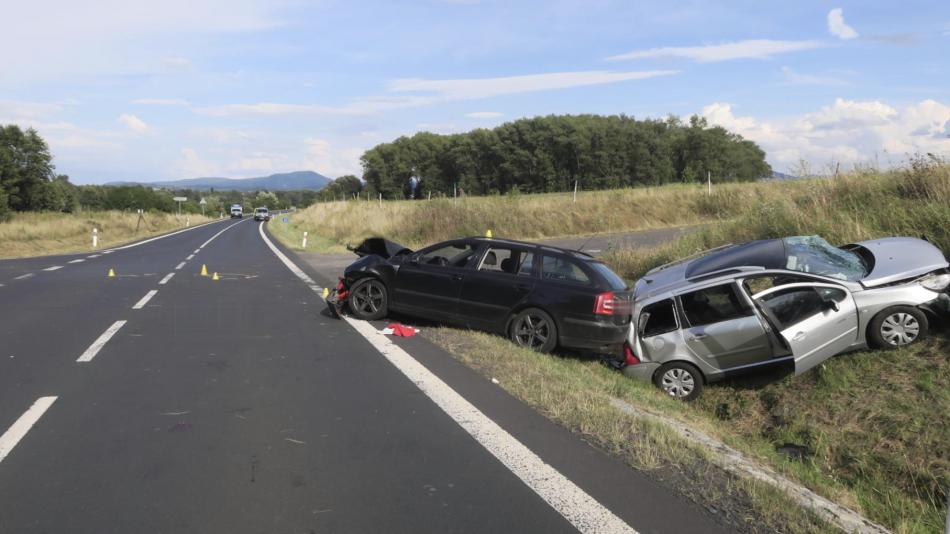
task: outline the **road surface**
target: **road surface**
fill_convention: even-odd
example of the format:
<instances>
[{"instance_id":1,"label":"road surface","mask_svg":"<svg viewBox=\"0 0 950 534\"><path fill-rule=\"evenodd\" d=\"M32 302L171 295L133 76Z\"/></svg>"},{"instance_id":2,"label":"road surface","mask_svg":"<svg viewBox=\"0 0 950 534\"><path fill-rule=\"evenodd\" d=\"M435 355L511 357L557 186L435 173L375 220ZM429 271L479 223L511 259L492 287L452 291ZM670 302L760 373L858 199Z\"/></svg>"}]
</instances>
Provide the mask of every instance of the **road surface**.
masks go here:
<instances>
[{"instance_id":1,"label":"road surface","mask_svg":"<svg viewBox=\"0 0 950 534\"><path fill-rule=\"evenodd\" d=\"M327 318L318 291L328 281L294 255L269 242L258 222L224 220L112 252L1 261L0 269L0 532L32 533L189 532L263 533L356 532L531 532L616 531L704 533L725 530L705 511L547 420L418 336L393 342L374 331L382 326ZM199 275L203 264L220 279Z\"/></svg>"}]
</instances>

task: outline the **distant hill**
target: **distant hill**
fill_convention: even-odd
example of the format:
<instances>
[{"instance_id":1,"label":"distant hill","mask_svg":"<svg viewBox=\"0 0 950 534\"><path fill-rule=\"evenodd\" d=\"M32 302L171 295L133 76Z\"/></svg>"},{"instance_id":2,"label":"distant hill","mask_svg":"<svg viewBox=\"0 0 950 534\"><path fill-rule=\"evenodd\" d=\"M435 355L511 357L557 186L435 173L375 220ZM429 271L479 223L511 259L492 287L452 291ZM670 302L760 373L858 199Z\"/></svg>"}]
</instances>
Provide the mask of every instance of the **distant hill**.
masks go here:
<instances>
[{"instance_id":1,"label":"distant hill","mask_svg":"<svg viewBox=\"0 0 950 534\"><path fill-rule=\"evenodd\" d=\"M258 190L280 191L297 190L320 190L333 180L314 171L298 171L287 173L275 174L263 177L240 179L217 177L210 177L154 182L111 182L104 185L139 185L172 189L219 190L253 191Z\"/></svg>"}]
</instances>

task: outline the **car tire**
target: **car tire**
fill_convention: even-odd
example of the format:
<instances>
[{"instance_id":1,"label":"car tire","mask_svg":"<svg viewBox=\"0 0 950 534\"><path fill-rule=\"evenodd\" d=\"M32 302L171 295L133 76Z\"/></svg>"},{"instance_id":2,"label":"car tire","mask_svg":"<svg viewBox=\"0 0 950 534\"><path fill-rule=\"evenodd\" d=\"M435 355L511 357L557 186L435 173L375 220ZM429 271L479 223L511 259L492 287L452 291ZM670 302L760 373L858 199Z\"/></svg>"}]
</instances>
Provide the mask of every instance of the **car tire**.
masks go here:
<instances>
[{"instance_id":1,"label":"car tire","mask_svg":"<svg viewBox=\"0 0 950 534\"><path fill-rule=\"evenodd\" d=\"M515 315L510 322L509 331L509 337L517 345L544 353L551 352L557 345L557 327L555 321L549 314L538 308L528 308Z\"/></svg>"},{"instance_id":2,"label":"car tire","mask_svg":"<svg viewBox=\"0 0 950 534\"><path fill-rule=\"evenodd\" d=\"M654 383L661 391L675 399L687 402L696 399L703 389L705 379L701 372L692 364L677 361L664 364L654 374Z\"/></svg>"},{"instance_id":3,"label":"car tire","mask_svg":"<svg viewBox=\"0 0 950 534\"><path fill-rule=\"evenodd\" d=\"M876 348L891 350L912 344L921 339L925 338L929 330L929 323L926 315L920 309L910 306L894 306L884 310L876 315L868 325L868 337L870 344Z\"/></svg>"},{"instance_id":4,"label":"car tire","mask_svg":"<svg viewBox=\"0 0 950 534\"><path fill-rule=\"evenodd\" d=\"M355 284L348 294L347 302L350 312L359 319L366 320L377 320L386 316L388 312L388 291L384 283L376 278L365 278Z\"/></svg>"}]
</instances>

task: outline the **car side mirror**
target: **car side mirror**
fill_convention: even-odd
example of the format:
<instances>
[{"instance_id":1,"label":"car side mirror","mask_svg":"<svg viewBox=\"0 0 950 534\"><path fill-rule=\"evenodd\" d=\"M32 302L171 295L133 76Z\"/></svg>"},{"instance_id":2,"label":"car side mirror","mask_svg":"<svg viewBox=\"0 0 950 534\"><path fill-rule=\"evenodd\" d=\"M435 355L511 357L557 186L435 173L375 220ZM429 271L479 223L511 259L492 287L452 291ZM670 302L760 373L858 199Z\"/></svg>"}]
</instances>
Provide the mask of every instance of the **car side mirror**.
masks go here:
<instances>
[{"instance_id":1,"label":"car side mirror","mask_svg":"<svg viewBox=\"0 0 950 534\"><path fill-rule=\"evenodd\" d=\"M828 310L832 310L836 312L840 310L838 303L832 299L828 299L823 301L824 309Z\"/></svg>"},{"instance_id":2,"label":"car side mirror","mask_svg":"<svg viewBox=\"0 0 950 534\"><path fill-rule=\"evenodd\" d=\"M420 259L421 254L411 254L408 259L410 264L418 264Z\"/></svg>"}]
</instances>

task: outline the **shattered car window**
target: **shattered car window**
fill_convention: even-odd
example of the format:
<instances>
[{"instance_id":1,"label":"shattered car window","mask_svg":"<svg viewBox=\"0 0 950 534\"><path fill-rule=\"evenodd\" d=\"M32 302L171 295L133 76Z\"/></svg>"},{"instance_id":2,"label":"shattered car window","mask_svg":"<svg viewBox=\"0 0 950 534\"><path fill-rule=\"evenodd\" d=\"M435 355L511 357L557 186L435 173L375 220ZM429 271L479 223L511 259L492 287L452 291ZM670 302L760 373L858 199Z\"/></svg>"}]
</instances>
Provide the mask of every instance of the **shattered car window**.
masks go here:
<instances>
[{"instance_id":1,"label":"shattered car window","mask_svg":"<svg viewBox=\"0 0 950 534\"><path fill-rule=\"evenodd\" d=\"M784 238L787 254L786 269L820 275L843 280L858 281L867 275L867 269L863 259L857 254L834 247L818 236L799 236Z\"/></svg>"},{"instance_id":2,"label":"shattered car window","mask_svg":"<svg viewBox=\"0 0 950 534\"><path fill-rule=\"evenodd\" d=\"M468 261L474 256L477 249L474 245L462 243L454 243L449 245L432 250L424 254L421 259L421 263L430 265L447 266L464 267Z\"/></svg>"}]
</instances>

